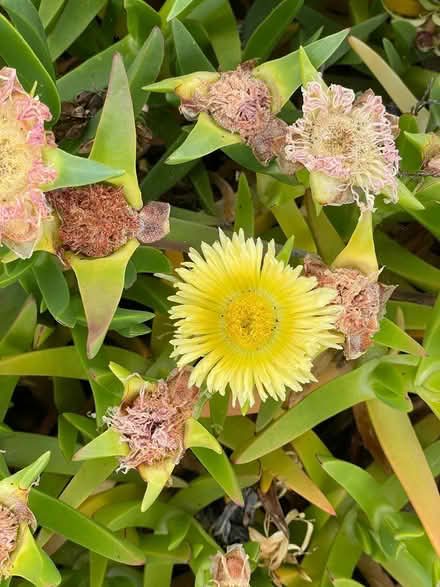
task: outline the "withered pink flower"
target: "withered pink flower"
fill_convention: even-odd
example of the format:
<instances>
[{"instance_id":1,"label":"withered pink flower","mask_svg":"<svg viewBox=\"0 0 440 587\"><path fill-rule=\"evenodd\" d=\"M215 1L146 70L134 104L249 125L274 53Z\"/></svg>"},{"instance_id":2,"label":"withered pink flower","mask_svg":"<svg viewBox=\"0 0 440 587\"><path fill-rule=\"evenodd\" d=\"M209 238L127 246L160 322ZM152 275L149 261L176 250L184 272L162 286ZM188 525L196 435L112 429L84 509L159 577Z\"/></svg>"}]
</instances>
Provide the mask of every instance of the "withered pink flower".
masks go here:
<instances>
[{"instance_id":1,"label":"withered pink flower","mask_svg":"<svg viewBox=\"0 0 440 587\"><path fill-rule=\"evenodd\" d=\"M149 202L139 213L127 203L122 188L103 183L99 183L86 186L67 188L52 191L48 195L49 200L59 216L61 223L58 233L61 243L61 249L67 249L93 258L108 256L125 244L131 239L136 238L143 243L150 243L158 240L169 232L169 204L160 202Z\"/></svg>"},{"instance_id":2,"label":"withered pink flower","mask_svg":"<svg viewBox=\"0 0 440 587\"><path fill-rule=\"evenodd\" d=\"M336 329L345 335L344 352L345 357L349 360L355 359L362 355L372 343L372 338L379 329L379 324L384 315L386 304L396 286L385 285L377 281L378 274L366 276L358 270L353 268L342 268L330 269L316 255L307 255L304 260L304 274L308 276L316 276L319 287L327 287L337 290L337 295L331 303L340 305L343 310L335 325Z\"/></svg>"},{"instance_id":3,"label":"withered pink flower","mask_svg":"<svg viewBox=\"0 0 440 587\"><path fill-rule=\"evenodd\" d=\"M19 256L25 258L30 256L41 235L41 221L49 215L50 211L40 186L53 182L56 177L56 170L45 165L41 150L48 145L54 146L52 134L45 131L44 123L52 118L49 109L35 97L25 91L18 80L15 69L5 67L0 70L0 183L1 187L0 202L0 243L4 243Z\"/></svg>"},{"instance_id":4,"label":"withered pink flower","mask_svg":"<svg viewBox=\"0 0 440 587\"><path fill-rule=\"evenodd\" d=\"M288 128L285 151L288 160L300 163L311 172L311 185L314 197L321 204L339 205L355 201L362 206L361 195L365 198L366 208L372 209L374 205L374 197L386 188L391 201L397 201L396 175L398 171L399 156L395 143L395 138L398 134L397 117L387 114L381 98L368 89L356 99L354 91L333 83L327 90L318 80L307 84L303 90L303 117Z\"/></svg>"},{"instance_id":5,"label":"withered pink flower","mask_svg":"<svg viewBox=\"0 0 440 587\"><path fill-rule=\"evenodd\" d=\"M220 73L218 80L207 85L202 85L201 91L194 92L191 99L182 100L180 110L188 120L193 120L202 112L206 112L223 128L233 133L239 134L242 140L252 149L255 156L262 164L267 165L269 161L279 154L284 145L287 124L274 116L271 109L272 97L268 87L264 82L253 75L254 59L239 65L235 70Z\"/></svg>"},{"instance_id":6,"label":"withered pink flower","mask_svg":"<svg viewBox=\"0 0 440 587\"><path fill-rule=\"evenodd\" d=\"M250 583L251 571L249 563L249 558L241 544L236 544L228 547L226 555L218 553L213 557L211 570L212 574L212 584L218 587L248 587Z\"/></svg>"},{"instance_id":7,"label":"withered pink flower","mask_svg":"<svg viewBox=\"0 0 440 587\"><path fill-rule=\"evenodd\" d=\"M29 524L34 531L37 525L36 520L34 515L24 502L17 500L12 508L5 505L0 503L0 577L9 577L8 569L11 563L11 557L15 550L19 539L19 535L20 527Z\"/></svg>"},{"instance_id":8,"label":"withered pink flower","mask_svg":"<svg viewBox=\"0 0 440 587\"><path fill-rule=\"evenodd\" d=\"M128 456L120 458L120 469L126 471L144 465L149 466L157 464L170 457L177 464L185 452L184 439L184 430L186 421L191 417L193 408L199 396L199 389L195 386L189 386L190 368L186 367L182 369L173 371L166 380L161 380L156 384L145 384L134 400L109 409L104 421L108 426L116 429L119 433L122 441L128 444L130 451Z\"/></svg>"}]
</instances>

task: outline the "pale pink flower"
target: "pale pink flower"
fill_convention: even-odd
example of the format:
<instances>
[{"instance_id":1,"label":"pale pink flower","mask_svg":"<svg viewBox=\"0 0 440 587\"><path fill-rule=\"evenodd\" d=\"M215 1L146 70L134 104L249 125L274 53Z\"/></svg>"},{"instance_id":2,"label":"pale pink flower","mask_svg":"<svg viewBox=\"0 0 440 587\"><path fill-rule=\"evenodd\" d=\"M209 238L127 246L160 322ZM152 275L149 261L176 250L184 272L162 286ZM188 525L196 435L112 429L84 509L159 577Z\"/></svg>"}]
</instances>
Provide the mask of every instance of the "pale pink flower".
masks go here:
<instances>
[{"instance_id":1,"label":"pale pink flower","mask_svg":"<svg viewBox=\"0 0 440 587\"><path fill-rule=\"evenodd\" d=\"M40 186L53 182L57 174L56 170L45 165L42 155L42 149L47 146L54 146L52 135L45 130L44 123L52 118L50 112L46 105L25 91L18 80L15 69L4 67L0 71L0 244L4 243L19 256L25 258L30 256L41 235L41 221L50 214L50 210Z\"/></svg>"},{"instance_id":2,"label":"pale pink flower","mask_svg":"<svg viewBox=\"0 0 440 587\"><path fill-rule=\"evenodd\" d=\"M339 205L355 201L361 205L361 195L364 195L367 208L372 209L374 205L374 196L385 190L393 202L397 200L396 175L398 171L399 155L395 144L398 128L394 116L387 114L381 98L368 90L356 98L353 90L332 84L328 89L318 80L307 84L303 91L303 117L290 126L288 130L285 150L287 159L292 162L300 163L315 175L311 179L312 192L314 187L313 180L318 179L315 184L323 193L313 194L321 204Z\"/></svg>"}]
</instances>

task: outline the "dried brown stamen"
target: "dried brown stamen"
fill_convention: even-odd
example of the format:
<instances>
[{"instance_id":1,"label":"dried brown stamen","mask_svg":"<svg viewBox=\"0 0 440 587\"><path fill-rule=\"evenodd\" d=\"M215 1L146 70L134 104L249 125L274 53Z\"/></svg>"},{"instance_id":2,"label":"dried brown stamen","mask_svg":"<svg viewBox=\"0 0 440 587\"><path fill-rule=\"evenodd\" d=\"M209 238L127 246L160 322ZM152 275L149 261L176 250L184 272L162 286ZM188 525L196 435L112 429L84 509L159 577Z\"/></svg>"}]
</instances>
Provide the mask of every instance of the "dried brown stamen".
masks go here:
<instances>
[{"instance_id":1,"label":"dried brown stamen","mask_svg":"<svg viewBox=\"0 0 440 587\"><path fill-rule=\"evenodd\" d=\"M90 257L104 257L114 252L135 236L139 228L139 219L136 212L129 206L124 197L122 188L116 187L106 184L94 184L88 186L56 190L48 194L51 203L61 219L61 225L59 231L59 236L63 247Z\"/></svg>"},{"instance_id":2,"label":"dried brown stamen","mask_svg":"<svg viewBox=\"0 0 440 587\"><path fill-rule=\"evenodd\" d=\"M184 428L186 422L191 416L194 405L198 398L199 390L196 386L188 386L190 373L190 368L185 368L178 371L172 372L166 381L161 380L150 389L145 387L131 404L121 406L110 409L104 420L107 425L117 429L121 436L121 440L129 445L130 453L127 457L121 459L120 468L125 471L143 465L153 465L167 458L171 458L177 463L181 458L185 450L184 443Z\"/></svg>"},{"instance_id":3,"label":"dried brown stamen","mask_svg":"<svg viewBox=\"0 0 440 587\"><path fill-rule=\"evenodd\" d=\"M345 335L344 355L348 360L355 359L362 355L372 343L372 337L379 329L379 323L384 314L386 303L394 290L396 286L388 286L377 282L377 276L366 276L356 269L346 268L330 269L317 256L307 255L304 261L304 273L308 276L316 276L319 287L329 287L334 289L339 293L331 303L343 306L343 311L335 324L336 328Z\"/></svg>"},{"instance_id":4,"label":"dried brown stamen","mask_svg":"<svg viewBox=\"0 0 440 587\"><path fill-rule=\"evenodd\" d=\"M228 547L227 554L217 553L213 559L212 570L213 584L219 587L249 587L251 572L249 562L249 558L241 544L237 544Z\"/></svg>"}]
</instances>

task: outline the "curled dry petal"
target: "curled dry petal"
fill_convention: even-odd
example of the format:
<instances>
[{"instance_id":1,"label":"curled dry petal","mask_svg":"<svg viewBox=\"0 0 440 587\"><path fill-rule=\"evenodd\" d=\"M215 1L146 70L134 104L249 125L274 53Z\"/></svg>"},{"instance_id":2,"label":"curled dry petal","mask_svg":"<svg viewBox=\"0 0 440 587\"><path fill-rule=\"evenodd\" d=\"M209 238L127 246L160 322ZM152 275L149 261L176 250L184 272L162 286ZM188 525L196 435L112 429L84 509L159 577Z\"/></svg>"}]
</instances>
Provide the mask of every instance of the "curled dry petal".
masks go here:
<instances>
[{"instance_id":1,"label":"curled dry petal","mask_svg":"<svg viewBox=\"0 0 440 587\"><path fill-rule=\"evenodd\" d=\"M304 259L304 271L306 275L315 276L320 287L327 287L335 289L338 295L332 303L342 306L343 311L336 323L336 328L345 335L344 354L348 360L356 359L363 354L372 343L372 337L379 329L379 323L384 314L386 304L396 286L389 286L377 282L377 275L366 276L356 269L346 268L330 269L317 256L309 255Z\"/></svg>"},{"instance_id":2,"label":"curled dry petal","mask_svg":"<svg viewBox=\"0 0 440 587\"><path fill-rule=\"evenodd\" d=\"M4 242L20 257L29 257L41 234L41 220L49 216L50 211L40 186L53 182L56 177L56 171L44 163L42 153L44 147L54 145L52 134L45 131L44 123L52 118L49 109L36 98L25 92L17 78L16 70L5 67L0 70L0 183L1 187L0 204L0 242Z\"/></svg>"},{"instance_id":3,"label":"curled dry petal","mask_svg":"<svg viewBox=\"0 0 440 587\"><path fill-rule=\"evenodd\" d=\"M169 203L158 202L154 201L149 203L142 208L139 213L139 223L136 238L141 242L145 244L155 242L163 238L169 233L170 229L169 221L170 207Z\"/></svg>"},{"instance_id":4,"label":"curled dry petal","mask_svg":"<svg viewBox=\"0 0 440 587\"><path fill-rule=\"evenodd\" d=\"M129 445L130 451L129 455L120 459L120 469L126 471L141 465L154 465L168 458L172 458L176 464L185 453L184 438L184 429L186 421L191 417L194 405L198 398L199 390L196 386L189 386L190 368L172 371L166 381L162 380L155 384L144 383L135 399L110 409L104 418L104 422L110 427L115 428L120 434L121 440Z\"/></svg>"},{"instance_id":5,"label":"curled dry petal","mask_svg":"<svg viewBox=\"0 0 440 587\"><path fill-rule=\"evenodd\" d=\"M365 197L367 208L372 209L374 205L374 196L382 191L385 186L391 186L392 201L397 201L396 175L398 170L399 155L394 140L399 130L395 118L386 113L381 97L368 90L356 98L352 90L333 84L327 89L319 82L310 82L303 90L303 117L289 127L285 151L287 159L293 162L300 163L319 179L314 184L311 179L312 190L320 203L338 205L355 201L361 205L361 195Z\"/></svg>"}]
</instances>

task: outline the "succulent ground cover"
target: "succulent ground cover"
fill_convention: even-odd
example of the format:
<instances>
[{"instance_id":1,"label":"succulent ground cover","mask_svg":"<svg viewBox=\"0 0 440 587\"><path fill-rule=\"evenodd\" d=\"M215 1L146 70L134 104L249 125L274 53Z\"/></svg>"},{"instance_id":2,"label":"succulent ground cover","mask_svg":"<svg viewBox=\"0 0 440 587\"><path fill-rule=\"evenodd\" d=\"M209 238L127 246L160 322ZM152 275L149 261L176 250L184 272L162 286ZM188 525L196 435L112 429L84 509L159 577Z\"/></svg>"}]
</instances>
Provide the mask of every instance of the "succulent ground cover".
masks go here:
<instances>
[{"instance_id":1,"label":"succulent ground cover","mask_svg":"<svg viewBox=\"0 0 440 587\"><path fill-rule=\"evenodd\" d=\"M0 0L0 586L183 587L306 587L434 587L440 584L440 307L440 4L435 0L325 0Z\"/></svg>"}]
</instances>

